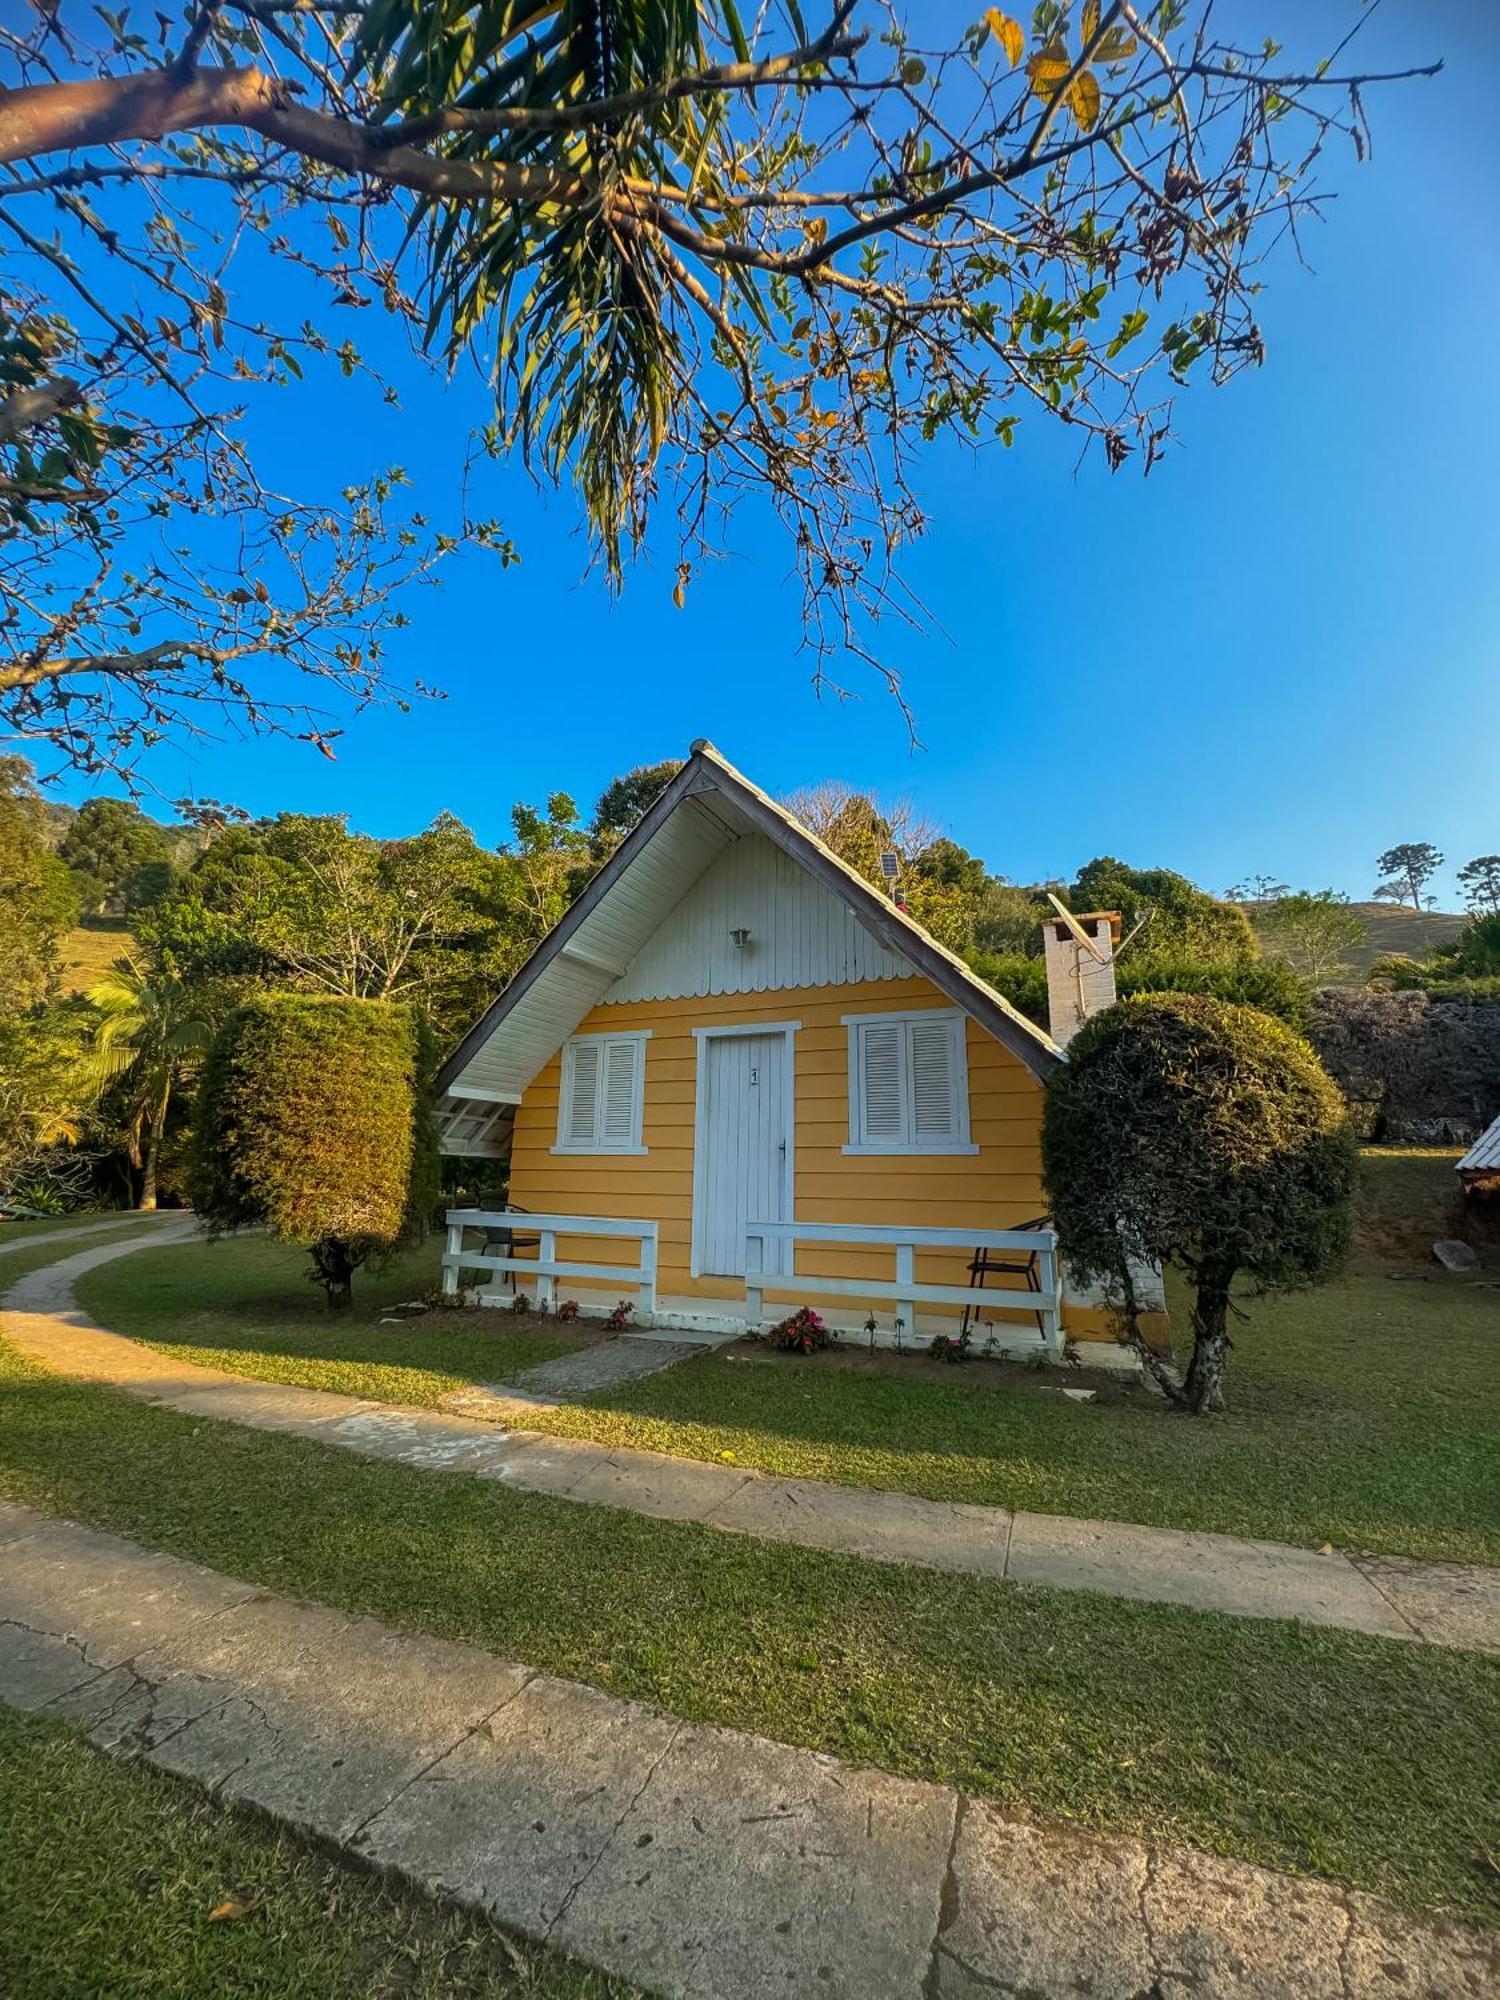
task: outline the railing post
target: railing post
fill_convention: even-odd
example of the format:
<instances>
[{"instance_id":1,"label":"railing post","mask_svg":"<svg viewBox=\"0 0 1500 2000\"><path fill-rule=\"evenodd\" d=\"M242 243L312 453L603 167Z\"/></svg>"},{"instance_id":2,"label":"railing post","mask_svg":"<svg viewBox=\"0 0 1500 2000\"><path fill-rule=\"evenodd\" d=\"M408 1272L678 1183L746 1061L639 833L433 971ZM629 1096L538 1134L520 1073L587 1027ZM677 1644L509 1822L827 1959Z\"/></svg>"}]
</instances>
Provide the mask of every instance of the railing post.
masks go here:
<instances>
[{"instance_id":1,"label":"railing post","mask_svg":"<svg viewBox=\"0 0 1500 2000\"><path fill-rule=\"evenodd\" d=\"M745 1237L746 1267L745 1316L748 1331L756 1331L764 1315L763 1286L765 1252L765 1238L748 1230Z\"/></svg>"},{"instance_id":2,"label":"railing post","mask_svg":"<svg viewBox=\"0 0 1500 2000\"><path fill-rule=\"evenodd\" d=\"M642 1317L653 1316L656 1309L656 1279L658 1256L658 1226L654 1221L642 1236L640 1246L640 1275L638 1311Z\"/></svg>"},{"instance_id":3,"label":"railing post","mask_svg":"<svg viewBox=\"0 0 1500 2000\"><path fill-rule=\"evenodd\" d=\"M556 1235L551 1229L539 1228L538 1233L538 1264L549 1264L556 1261ZM556 1278L549 1273L539 1273L537 1281L537 1304L550 1310L556 1299Z\"/></svg>"},{"instance_id":4,"label":"railing post","mask_svg":"<svg viewBox=\"0 0 1500 2000\"><path fill-rule=\"evenodd\" d=\"M898 1286L915 1284L915 1250L912 1244L904 1243L896 1246L895 1254L896 1268L896 1281ZM896 1302L898 1315L904 1320L906 1335L914 1340L916 1332L916 1300L906 1297L898 1297Z\"/></svg>"},{"instance_id":5,"label":"railing post","mask_svg":"<svg viewBox=\"0 0 1500 2000\"><path fill-rule=\"evenodd\" d=\"M1060 1355L1063 1348L1063 1334L1060 1301L1060 1285L1055 1236L1040 1254L1040 1265L1044 1291L1050 1294L1053 1302L1045 1311L1047 1345L1054 1355Z\"/></svg>"},{"instance_id":6,"label":"railing post","mask_svg":"<svg viewBox=\"0 0 1500 2000\"><path fill-rule=\"evenodd\" d=\"M464 1227L462 1223L454 1223L450 1218L447 1228L446 1250L442 1260L442 1290L445 1295L455 1295L460 1287L458 1258L462 1255Z\"/></svg>"}]
</instances>

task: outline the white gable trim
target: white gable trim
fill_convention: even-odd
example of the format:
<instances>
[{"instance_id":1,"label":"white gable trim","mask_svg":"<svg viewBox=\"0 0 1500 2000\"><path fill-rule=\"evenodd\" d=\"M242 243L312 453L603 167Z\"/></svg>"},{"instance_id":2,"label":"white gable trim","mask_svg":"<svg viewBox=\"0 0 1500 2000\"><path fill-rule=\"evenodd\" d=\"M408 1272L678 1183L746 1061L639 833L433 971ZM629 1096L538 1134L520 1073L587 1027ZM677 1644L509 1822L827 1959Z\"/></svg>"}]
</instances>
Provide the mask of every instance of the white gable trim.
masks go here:
<instances>
[{"instance_id":1,"label":"white gable trim","mask_svg":"<svg viewBox=\"0 0 1500 2000\"><path fill-rule=\"evenodd\" d=\"M737 832L760 831L843 901L862 925L1008 1049L1041 1081L1063 1057L1052 1040L756 786L700 740L685 764L438 1072L437 1089L462 1095L466 1085L523 1091L613 983L604 971L591 971L584 959L618 964L618 954L597 949L591 919L623 939L629 952L638 951ZM649 854L644 895L631 872ZM676 818L692 804L691 821Z\"/></svg>"},{"instance_id":2,"label":"white gable trim","mask_svg":"<svg viewBox=\"0 0 1500 2000\"><path fill-rule=\"evenodd\" d=\"M768 993L911 977L913 964L861 922L844 896L835 892L761 832L747 830L710 861L695 884L656 929L603 997L605 1006L656 1000ZM743 946L733 942L737 930L748 934Z\"/></svg>"}]
</instances>

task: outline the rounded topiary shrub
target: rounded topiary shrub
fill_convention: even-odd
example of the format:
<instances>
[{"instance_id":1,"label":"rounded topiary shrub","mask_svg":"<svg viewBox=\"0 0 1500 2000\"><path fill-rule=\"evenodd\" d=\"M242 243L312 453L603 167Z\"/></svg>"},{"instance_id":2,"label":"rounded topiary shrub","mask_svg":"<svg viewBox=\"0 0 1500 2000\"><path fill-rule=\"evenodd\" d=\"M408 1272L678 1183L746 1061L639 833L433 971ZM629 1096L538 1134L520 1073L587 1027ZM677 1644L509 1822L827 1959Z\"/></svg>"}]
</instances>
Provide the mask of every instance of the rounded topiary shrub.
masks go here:
<instances>
[{"instance_id":1,"label":"rounded topiary shrub","mask_svg":"<svg viewBox=\"0 0 1500 2000\"><path fill-rule=\"evenodd\" d=\"M190 1185L195 1209L217 1231L262 1223L276 1240L307 1245L332 1305L348 1303L354 1270L374 1252L389 1248L425 1218L433 1162L425 1112L423 1037L409 1009L387 1003L332 996L275 994L256 997L234 1011L212 1045L201 1086Z\"/></svg>"},{"instance_id":2,"label":"rounded topiary shrub","mask_svg":"<svg viewBox=\"0 0 1500 2000\"><path fill-rule=\"evenodd\" d=\"M1043 1129L1044 1176L1062 1254L1079 1279L1104 1283L1124 1333L1174 1400L1198 1414L1221 1403L1232 1289L1238 1280L1261 1292L1315 1282L1336 1267L1348 1245L1356 1150L1342 1098L1309 1046L1284 1024L1254 1009L1202 996L1163 994L1128 999L1085 1023L1048 1087ZM1174 1264L1193 1287L1193 1355L1185 1379L1151 1352L1136 1325L1131 1263Z\"/></svg>"}]
</instances>

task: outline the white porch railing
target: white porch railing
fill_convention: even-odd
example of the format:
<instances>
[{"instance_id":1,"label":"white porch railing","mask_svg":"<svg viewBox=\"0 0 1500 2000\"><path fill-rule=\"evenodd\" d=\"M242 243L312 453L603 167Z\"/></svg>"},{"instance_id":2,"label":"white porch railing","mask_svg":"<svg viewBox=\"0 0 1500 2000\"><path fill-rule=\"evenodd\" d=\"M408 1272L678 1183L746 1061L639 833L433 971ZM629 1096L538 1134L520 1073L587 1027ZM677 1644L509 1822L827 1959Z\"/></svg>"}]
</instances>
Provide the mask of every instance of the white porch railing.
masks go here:
<instances>
[{"instance_id":1,"label":"white porch railing","mask_svg":"<svg viewBox=\"0 0 1500 2000\"><path fill-rule=\"evenodd\" d=\"M1062 1353L1061 1295L1055 1234L1051 1230L1029 1231L820 1224L808 1222L754 1222L746 1226L746 1323L753 1331L764 1319L764 1295L768 1291L801 1299L808 1295L894 1304L909 1333L915 1334L916 1308L921 1304L953 1304L981 1307L988 1312L1014 1312L1038 1320L1042 1347L1056 1356ZM919 1283L915 1280L915 1259L918 1249L1012 1250L1035 1258L1040 1289ZM890 1246L895 1251L893 1281L825 1277L795 1273L797 1243L817 1243L859 1247ZM790 1245L789 1272L779 1273L766 1270L766 1245L775 1240Z\"/></svg>"},{"instance_id":2,"label":"white porch railing","mask_svg":"<svg viewBox=\"0 0 1500 2000\"><path fill-rule=\"evenodd\" d=\"M521 1212L456 1209L447 1212L447 1244L442 1260L442 1290L450 1295L459 1289L459 1271L470 1269L497 1273L513 1272L535 1279L538 1304L555 1305L557 1278L605 1280L638 1291L638 1313L649 1316L656 1308L659 1227L656 1221ZM559 1260L557 1256L558 1235L637 1239L639 1254L635 1264L604 1264ZM465 1230L511 1231L513 1253L516 1237L538 1240L536 1257L505 1256L463 1247Z\"/></svg>"}]
</instances>

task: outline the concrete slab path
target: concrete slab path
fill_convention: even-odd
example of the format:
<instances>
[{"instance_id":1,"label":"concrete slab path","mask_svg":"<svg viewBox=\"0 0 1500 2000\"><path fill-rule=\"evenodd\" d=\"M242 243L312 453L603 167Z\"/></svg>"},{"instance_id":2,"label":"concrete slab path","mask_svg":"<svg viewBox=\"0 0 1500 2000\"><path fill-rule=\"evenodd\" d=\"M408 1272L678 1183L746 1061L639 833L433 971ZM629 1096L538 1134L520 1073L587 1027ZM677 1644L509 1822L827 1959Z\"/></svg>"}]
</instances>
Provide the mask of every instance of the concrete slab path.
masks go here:
<instances>
[{"instance_id":1,"label":"concrete slab path","mask_svg":"<svg viewBox=\"0 0 1500 2000\"><path fill-rule=\"evenodd\" d=\"M557 1406L594 1392L644 1377L687 1360L704 1345L677 1341L656 1341L642 1335L626 1339L616 1335L521 1372L506 1382L473 1385L444 1398L441 1407L494 1421L513 1422L526 1404Z\"/></svg>"},{"instance_id":2,"label":"concrete slab path","mask_svg":"<svg viewBox=\"0 0 1500 2000\"><path fill-rule=\"evenodd\" d=\"M165 1231L180 1230L183 1219L181 1211L158 1211L153 1217L126 1210L102 1215L97 1220L66 1227L41 1227L0 1243L0 1260L12 1253L37 1247L59 1246L91 1239L101 1233L133 1226L137 1229L159 1227Z\"/></svg>"},{"instance_id":3,"label":"concrete slab path","mask_svg":"<svg viewBox=\"0 0 1500 2000\"><path fill-rule=\"evenodd\" d=\"M85 1270L164 1240L185 1240L193 1225L179 1222L175 1231L95 1245L20 1279L0 1304L0 1333L30 1358L63 1374L111 1384L183 1413L282 1432L428 1470L464 1472L556 1496L866 1557L1254 1617L1293 1619L1386 1637L1500 1653L1500 1569L1328 1552L1220 1535L940 1502L905 1494L769 1475L740 1468L526 1431L524 1405L517 1404L515 1429L442 1410L408 1409L328 1392L273 1384L187 1363L95 1326L72 1301L72 1284Z\"/></svg>"},{"instance_id":4,"label":"concrete slab path","mask_svg":"<svg viewBox=\"0 0 1500 2000\"><path fill-rule=\"evenodd\" d=\"M1500 1939L1400 1913L1370 1896L1232 1861L1018 1820L939 1785L906 1780L726 1729L700 1726L458 1646L285 1597L112 1537L0 1503L0 1702L75 1722L105 1751L143 1758L415 1882L636 1983L688 2000L762 2000L776 1994L843 2000L979 2000L996 1992L1038 2000L1398 2000L1477 2000L1500 1989Z\"/></svg>"}]
</instances>

